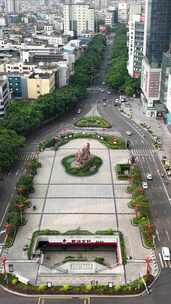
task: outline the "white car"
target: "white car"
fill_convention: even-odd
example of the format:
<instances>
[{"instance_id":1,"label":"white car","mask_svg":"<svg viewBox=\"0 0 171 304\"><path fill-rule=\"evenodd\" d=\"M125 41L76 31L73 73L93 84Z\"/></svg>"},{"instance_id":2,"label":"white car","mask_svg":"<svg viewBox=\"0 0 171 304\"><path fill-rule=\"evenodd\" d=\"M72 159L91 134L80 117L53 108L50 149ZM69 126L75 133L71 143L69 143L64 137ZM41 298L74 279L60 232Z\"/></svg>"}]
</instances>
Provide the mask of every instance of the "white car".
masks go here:
<instances>
[{"instance_id":1,"label":"white car","mask_svg":"<svg viewBox=\"0 0 171 304\"><path fill-rule=\"evenodd\" d=\"M132 134L132 132L128 130L127 132L126 130L126 134L129 136L133 135Z\"/></svg>"},{"instance_id":2,"label":"white car","mask_svg":"<svg viewBox=\"0 0 171 304\"><path fill-rule=\"evenodd\" d=\"M80 114L81 113L81 109L80 108L77 110L77 114Z\"/></svg>"},{"instance_id":3,"label":"white car","mask_svg":"<svg viewBox=\"0 0 171 304\"><path fill-rule=\"evenodd\" d=\"M148 173L147 176L147 180L152 180L152 174Z\"/></svg>"},{"instance_id":4,"label":"white car","mask_svg":"<svg viewBox=\"0 0 171 304\"><path fill-rule=\"evenodd\" d=\"M148 189L148 183L144 181L142 184L143 189L146 190Z\"/></svg>"},{"instance_id":5,"label":"white car","mask_svg":"<svg viewBox=\"0 0 171 304\"><path fill-rule=\"evenodd\" d=\"M162 256L164 261L170 261L170 257L171 259L170 255L170 251L168 247L162 247Z\"/></svg>"}]
</instances>

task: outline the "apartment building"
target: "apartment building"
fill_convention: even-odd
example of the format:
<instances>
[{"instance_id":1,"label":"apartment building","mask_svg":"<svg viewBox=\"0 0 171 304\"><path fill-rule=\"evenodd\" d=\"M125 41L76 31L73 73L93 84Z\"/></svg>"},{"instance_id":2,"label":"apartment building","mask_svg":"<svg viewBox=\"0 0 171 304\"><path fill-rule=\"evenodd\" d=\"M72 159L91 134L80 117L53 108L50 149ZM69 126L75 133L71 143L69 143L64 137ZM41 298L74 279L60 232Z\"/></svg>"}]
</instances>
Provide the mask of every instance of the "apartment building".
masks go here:
<instances>
[{"instance_id":1,"label":"apartment building","mask_svg":"<svg viewBox=\"0 0 171 304\"><path fill-rule=\"evenodd\" d=\"M36 99L40 96L43 95L48 94L54 91L55 87L55 77L54 73L50 74L46 73L39 74L33 73L32 76L31 74L27 80L27 82L28 98L31 99Z\"/></svg>"},{"instance_id":2,"label":"apartment building","mask_svg":"<svg viewBox=\"0 0 171 304\"><path fill-rule=\"evenodd\" d=\"M128 63L128 67L127 65L129 75L134 78L139 78L141 74L142 63L143 57L143 53L144 33L144 16L140 15L133 15L131 20L129 22L129 40Z\"/></svg>"},{"instance_id":3,"label":"apartment building","mask_svg":"<svg viewBox=\"0 0 171 304\"><path fill-rule=\"evenodd\" d=\"M161 83L158 82L161 81L161 74L162 70L161 68L163 53L168 51L170 42L171 28L171 0L146 0L145 15L144 41L144 56L142 64L142 68L141 85L142 93L141 98L144 105L144 109L148 116L157 116L161 114L160 93ZM158 111L159 106L160 110Z\"/></svg>"},{"instance_id":4,"label":"apartment building","mask_svg":"<svg viewBox=\"0 0 171 304\"><path fill-rule=\"evenodd\" d=\"M95 13L94 8L91 8L89 4L81 3L77 4L64 4L63 12L64 16L64 33L68 33L73 32L73 34L75 34L80 35L81 33L88 32L95 32Z\"/></svg>"}]
</instances>

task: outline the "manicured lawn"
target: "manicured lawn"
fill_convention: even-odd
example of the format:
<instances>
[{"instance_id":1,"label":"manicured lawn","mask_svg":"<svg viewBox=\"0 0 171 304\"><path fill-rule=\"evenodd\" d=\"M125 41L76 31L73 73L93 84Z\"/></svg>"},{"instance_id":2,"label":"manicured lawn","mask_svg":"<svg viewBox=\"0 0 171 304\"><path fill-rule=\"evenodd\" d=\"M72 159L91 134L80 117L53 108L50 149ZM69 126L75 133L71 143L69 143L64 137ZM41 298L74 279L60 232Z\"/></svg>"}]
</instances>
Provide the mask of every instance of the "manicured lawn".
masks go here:
<instances>
[{"instance_id":1,"label":"manicured lawn","mask_svg":"<svg viewBox=\"0 0 171 304\"><path fill-rule=\"evenodd\" d=\"M90 116L86 117L83 117L78 121L74 124L78 127L89 127L106 128L110 128L111 126L111 124L103 118L98 116Z\"/></svg>"},{"instance_id":2,"label":"manicured lawn","mask_svg":"<svg viewBox=\"0 0 171 304\"><path fill-rule=\"evenodd\" d=\"M63 167L64 166L67 173L72 175L79 176L89 176L94 174L97 173L97 172L102 164L102 159L96 156L95 156L91 159L88 161L83 165L79 167L72 166L75 159L75 155L70 155L66 157L62 160Z\"/></svg>"}]
</instances>

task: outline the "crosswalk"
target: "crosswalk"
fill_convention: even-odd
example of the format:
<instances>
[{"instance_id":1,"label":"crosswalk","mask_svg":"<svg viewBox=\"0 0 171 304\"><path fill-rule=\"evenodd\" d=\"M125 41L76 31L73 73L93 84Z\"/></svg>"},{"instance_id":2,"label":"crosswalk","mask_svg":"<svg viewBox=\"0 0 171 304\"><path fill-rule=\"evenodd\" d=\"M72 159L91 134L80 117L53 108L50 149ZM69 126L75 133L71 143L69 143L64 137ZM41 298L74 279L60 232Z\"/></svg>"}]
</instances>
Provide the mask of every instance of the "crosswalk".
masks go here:
<instances>
[{"instance_id":1,"label":"crosswalk","mask_svg":"<svg viewBox=\"0 0 171 304\"><path fill-rule=\"evenodd\" d=\"M18 159L21 160L27 161L32 160L35 158L36 158L36 153L34 152L23 152L18 155Z\"/></svg>"},{"instance_id":2,"label":"crosswalk","mask_svg":"<svg viewBox=\"0 0 171 304\"><path fill-rule=\"evenodd\" d=\"M171 261L167 261L163 260L163 258L160 252L159 251L159 255L158 253L160 263L161 269L170 268L171 268Z\"/></svg>"},{"instance_id":3,"label":"crosswalk","mask_svg":"<svg viewBox=\"0 0 171 304\"><path fill-rule=\"evenodd\" d=\"M3 257L7 257L8 255L8 248L5 247L3 243L0 243L0 273L3 273L4 272Z\"/></svg>"}]
</instances>

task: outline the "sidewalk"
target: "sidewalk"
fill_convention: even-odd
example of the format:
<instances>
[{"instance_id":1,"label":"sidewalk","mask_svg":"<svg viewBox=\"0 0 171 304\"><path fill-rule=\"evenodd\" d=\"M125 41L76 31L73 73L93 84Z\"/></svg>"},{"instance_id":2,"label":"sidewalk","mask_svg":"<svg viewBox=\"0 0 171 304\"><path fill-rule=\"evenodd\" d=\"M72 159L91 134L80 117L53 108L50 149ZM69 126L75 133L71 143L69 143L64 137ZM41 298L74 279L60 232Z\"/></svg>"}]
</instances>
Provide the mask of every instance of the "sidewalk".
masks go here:
<instances>
[{"instance_id":1,"label":"sidewalk","mask_svg":"<svg viewBox=\"0 0 171 304\"><path fill-rule=\"evenodd\" d=\"M138 99L129 99L130 107L132 111L132 118L137 124L144 123L150 126L151 126L152 130L156 135L160 137L162 143L161 152L160 154L163 155L167 156L167 157L171 162L171 133L170 133L168 128L167 125L165 125L163 121L157 120L154 118L150 117L150 118L145 115L143 111L143 107L141 101Z\"/></svg>"}]
</instances>

